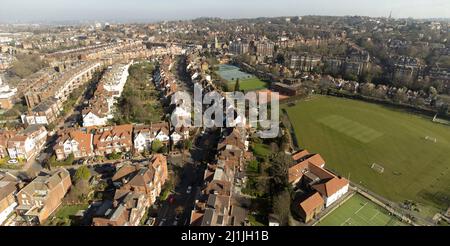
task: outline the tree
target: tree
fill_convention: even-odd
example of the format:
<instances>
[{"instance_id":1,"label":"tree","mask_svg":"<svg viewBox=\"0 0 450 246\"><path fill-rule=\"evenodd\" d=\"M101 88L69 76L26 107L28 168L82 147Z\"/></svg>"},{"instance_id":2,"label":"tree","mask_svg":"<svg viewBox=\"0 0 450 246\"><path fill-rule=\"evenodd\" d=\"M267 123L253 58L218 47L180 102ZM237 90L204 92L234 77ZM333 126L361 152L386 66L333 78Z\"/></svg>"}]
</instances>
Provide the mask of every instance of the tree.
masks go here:
<instances>
[{"instance_id":1,"label":"tree","mask_svg":"<svg viewBox=\"0 0 450 246\"><path fill-rule=\"evenodd\" d=\"M73 203L83 203L87 201L90 191L89 182L86 180L78 180L72 187L70 191L65 199L66 202Z\"/></svg>"},{"instance_id":2,"label":"tree","mask_svg":"<svg viewBox=\"0 0 450 246\"><path fill-rule=\"evenodd\" d=\"M240 82L239 78L237 79L236 80L234 91L240 91Z\"/></svg>"},{"instance_id":3,"label":"tree","mask_svg":"<svg viewBox=\"0 0 450 246\"><path fill-rule=\"evenodd\" d=\"M74 176L73 180L75 184L76 183L79 181L83 180L88 181L91 176L90 170L89 170L87 166L81 166L81 167L77 169L74 175Z\"/></svg>"},{"instance_id":4,"label":"tree","mask_svg":"<svg viewBox=\"0 0 450 246\"><path fill-rule=\"evenodd\" d=\"M276 59L276 63L281 64L279 65L284 65L285 63L285 58L284 54L280 53L278 55L277 53Z\"/></svg>"},{"instance_id":5,"label":"tree","mask_svg":"<svg viewBox=\"0 0 450 246\"><path fill-rule=\"evenodd\" d=\"M407 102L408 98L407 94L406 93L407 89L405 88L398 88L394 96L394 101L398 103L403 103Z\"/></svg>"},{"instance_id":6,"label":"tree","mask_svg":"<svg viewBox=\"0 0 450 246\"><path fill-rule=\"evenodd\" d=\"M288 172L289 168L293 162L291 156L283 152L279 152L271 156L272 166L270 172L272 177L273 185L273 190L274 194L285 189L289 185L288 180Z\"/></svg>"},{"instance_id":7,"label":"tree","mask_svg":"<svg viewBox=\"0 0 450 246\"><path fill-rule=\"evenodd\" d=\"M108 158L106 159L111 160L119 160L122 156L122 154L120 153L116 153L118 152L114 151L106 157Z\"/></svg>"},{"instance_id":8,"label":"tree","mask_svg":"<svg viewBox=\"0 0 450 246\"><path fill-rule=\"evenodd\" d=\"M291 204L291 197L288 191L286 190L285 190L273 198L273 208L274 214L276 214L279 220L281 225L288 225L289 218L291 214L290 210Z\"/></svg>"},{"instance_id":9,"label":"tree","mask_svg":"<svg viewBox=\"0 0 450 246\"><path fill-rule=\"evenodd\" d=\"M431 97L432 96L434 99L436 97L438 93L435 87L431 86L429 89L429 93Z\"/></svg>"},{"instance_id":10,"label":"tree","mask_svg":"<svg viewBox=\"0 0 450 246\"><path fill-rule=\"evenodd\" d=\"M72 165L74 161L74 156L73 154L69 154L69 155L65 161L64 160L64 165Z\"/></svg>"},{"instance_id":11,"label":"tree","mask_svg":"<svg viewBox=\"0 0 450 246\"><path fill-rule=\"evenodd\" d=\"M371 83L365 83L360 87L361 93L362 94L366 96L373 96L374 91L375 89L375 85Z\"/></svg>"},{"instance_id":12,"label":"tree","mask_svg":"<svg viewBox=\"0 0 450 246\"><path fill-rule=\"evenodd\" d=\"M153 141L151 145L151 149L153 153L157 153L161 150L163 146L162 142L156 139L156 140Z\"/></svg>"}]
</instances>

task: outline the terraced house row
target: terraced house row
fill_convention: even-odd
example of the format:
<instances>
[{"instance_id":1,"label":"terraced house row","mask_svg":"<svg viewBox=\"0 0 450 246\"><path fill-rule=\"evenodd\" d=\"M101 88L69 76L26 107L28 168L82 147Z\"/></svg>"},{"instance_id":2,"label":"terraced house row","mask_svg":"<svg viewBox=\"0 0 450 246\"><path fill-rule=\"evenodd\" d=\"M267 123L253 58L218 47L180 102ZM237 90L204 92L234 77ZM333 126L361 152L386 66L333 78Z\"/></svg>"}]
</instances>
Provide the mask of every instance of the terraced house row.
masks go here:
<instances>
[{"instance_id":1,"label":"terraced house row","mask_svg":"<svg viewBox=\"0 0 450 246\"><path fill-rule=\"evenodd\" d=\"M63 103L66 102L69 96L75 89L79 88L90 80L91 80L96 71L100 71L103 66L103 63L99 61L83 63L78 64L64 72L58 74L52 77L48 76L39 77L35 84L30 88L24 96L28 105L29 109L28 113L21 116L22 123L30 125L41 124L47 125L55 122L62 110Z\"/></svg>"},{"instance_id":2,"label":"terraced house row","mask_svg":"<svg viewBox=\"0 0 450 246\"><path fill-rule=\"evenodd\" d=\"M103 76L100 82L98 83L97 88L93 96L89 101L87 106L82 111L83 126L86 127L99 126L103 126L107 124L108 120L112 120L113 116L114 105L121 96L128 77L129 76L128 69L131 63L127 64L117 64L110 66Z\"/></svg>"},{"instance_id":3,"label":"terraced house row","mask_svg":"<svg viewBox=\"0 0 450 246\"><path fill-rule=\"evenodd\" d=\"M153 75L153 81L156 87L161 95L161 99L166 102L170 102L173 94L180 90L175 77L171 71L174 65L174 61L173 57L169 55L164 55L166 56L162 56L161 62L159 64ZM178 143L178 142L189 138L190 135L189 128L185 127L172 127L171 130L172 131L171 138L174 144ZM191 118L191 112L187 109L178 106L170 114L177 118L180 123L186 120Z\"/></svg>"},{"instance_id":4,"label":"terraced house row","mask_svg":"<svg viewBox=\"0 0 450 246\"><path fill-rule=\"evenodd\" d=\"M45 127L41 125L32 125L20 131L0 129L0 158L4 158L8 157L12 159L18 159L28 161L37 156L47 141L48 133Z\"/></svg>"},{"instance_id":5,"label":"terraced house row","mask_svg":"<svg viewBox=\"0 0 450 246\"><path fill-rule=\"evenodd\" d=\"M123 153L132 152L137 153L146 151L150 151L153 141L158 140L163 144L168 145L172 138L178 139L178 135L174 133L170 134L168 122L158 122L147 125L133 125L129 124L125 125L97 127L77 128L71 128L62 130L57 133L58 137L54 149L56 156L58 160L63 160L67 158L72 154L76 159L96 156L103 156L115 153Z\"/></svg>"}]
</instances>

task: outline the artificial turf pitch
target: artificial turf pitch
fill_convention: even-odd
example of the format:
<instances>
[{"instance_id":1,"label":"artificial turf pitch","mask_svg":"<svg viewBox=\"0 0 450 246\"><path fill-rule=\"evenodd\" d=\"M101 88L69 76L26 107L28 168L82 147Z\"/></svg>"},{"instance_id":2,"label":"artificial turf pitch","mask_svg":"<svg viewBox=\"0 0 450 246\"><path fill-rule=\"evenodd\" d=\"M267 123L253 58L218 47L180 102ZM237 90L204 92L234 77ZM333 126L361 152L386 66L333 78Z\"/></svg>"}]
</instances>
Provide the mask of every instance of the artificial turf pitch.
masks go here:
<instances>
[{"instance_id":1,"label":"artificial turf pitch","mask_svg":"<svg viewBox=\"0 0 450 246\"><path fill-rule=\"evenodd\" d=\"M234 90L237 78L239 80L240 90L246 91L252 91L259 90L267 88L267 83L259 79L255 76L251 74L241 71L238 67L231 65L227 65L223 64L219 66L219 70L217 74L228 82L228 87L230 91Z\"/></svg>"},{"instance_id":2,"label":"artificial turf pitch","mask_svg":"<svg viewBox=\"0 0 450 246\"><path fill-rule=\"evenodd\" d=\"M397 219L395 216L389 215L388 211L367 199L359 194L355 194L348 200L325 217L316 226L401 226L406 224Z\"/></svg>"},{"instance_id":3,"label":"artificial turf pitch","mask_svg":"<svg viewBox=\"0 0 450 246\"><path fill-rule=\"evenodd\" d=\"M445 210L450 206L450 127L432 122L430 118L409 113L390 107L354 100L323 96L316 96L309 100L301 101L294 105L283 105L293 126L297 140L301 148L306 148L311 152L320 153L326 161L326 167L331 169L345 177L350 177L353 182L364 186L370 190L395 202L410 200L417 202L421 213L431 217L437 212ZM383 173L378 172L372 168L373 162L384 168ZM426 140L427 136L437 139L437 142Z\"/></svg>"}]
</instances>

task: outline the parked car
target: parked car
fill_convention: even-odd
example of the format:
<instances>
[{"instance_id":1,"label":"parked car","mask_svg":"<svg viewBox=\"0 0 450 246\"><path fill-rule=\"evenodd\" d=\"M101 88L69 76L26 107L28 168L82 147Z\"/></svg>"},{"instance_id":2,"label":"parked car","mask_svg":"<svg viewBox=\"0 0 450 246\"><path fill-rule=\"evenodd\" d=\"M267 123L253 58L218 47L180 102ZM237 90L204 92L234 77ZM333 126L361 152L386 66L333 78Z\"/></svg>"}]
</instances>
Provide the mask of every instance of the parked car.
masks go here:
<instances>
[{"instance_id":1,"label":"parked car","mask_svg":"<svg viewBox=\"0 0 450 246\"><path fill-rule=\"evenodd\" d=\"M18 164L18 160L14 159L12 159L8 161L8 164Z\"/></svg>"},{"instance_id":2,"label":"parked car","mask_svg":"<svg viewBox=\"0 0 450 246\"><path fill-rule=\"evenodd\" d=\"M146 225L149 226L154 226L156 221L156 219L152 217L151 217L147 220Z\"/></svg>"}]
</instances>

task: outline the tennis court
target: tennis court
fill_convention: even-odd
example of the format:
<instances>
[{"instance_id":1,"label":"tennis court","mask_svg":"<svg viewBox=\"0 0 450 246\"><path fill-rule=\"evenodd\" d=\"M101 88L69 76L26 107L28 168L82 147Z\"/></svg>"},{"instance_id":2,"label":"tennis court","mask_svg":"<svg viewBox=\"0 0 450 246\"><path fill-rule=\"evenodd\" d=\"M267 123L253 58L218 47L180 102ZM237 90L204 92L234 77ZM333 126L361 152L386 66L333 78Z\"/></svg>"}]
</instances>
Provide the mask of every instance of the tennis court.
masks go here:
<instances>
[{"instance_id":1,"label":"tennis court","mask_svg":"<svg viewBox=\"0 0 450 246\"><path fill-rule=\"evenodd\" d=\"M322 221L317 224L317 226L405 226L406 224L402 222L393 215L389 215L388 211L367 199L359 194L355 194L341 206L326 216Z\"/></svg>"}]
</instances>

